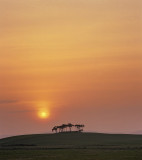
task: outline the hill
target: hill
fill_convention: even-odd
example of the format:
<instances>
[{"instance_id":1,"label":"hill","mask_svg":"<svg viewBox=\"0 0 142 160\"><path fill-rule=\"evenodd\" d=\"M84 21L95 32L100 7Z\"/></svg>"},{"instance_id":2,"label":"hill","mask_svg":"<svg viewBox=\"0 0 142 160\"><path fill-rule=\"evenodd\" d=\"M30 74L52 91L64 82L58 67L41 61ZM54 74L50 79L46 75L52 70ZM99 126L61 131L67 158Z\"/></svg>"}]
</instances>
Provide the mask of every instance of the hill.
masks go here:
<instances>
[{"instance_id":1,"label":"hill","mask_svg":"<svg viewBox=\"0 0 142 160\"><path fill-rule=\"evenodd\" d=\"M65 148L69 147L94 146L103 146L108 145L106 146L119 145L134 145L132 146L142 145L142 135L138 135L118 134L111 134L93 133L59 133L55 134L43 134L27 135L17 136L6 138L0 140L0 145L1 147L6 146L45 146L50 148L53 147L63 147Z\"/></svg>"}]
</instances>

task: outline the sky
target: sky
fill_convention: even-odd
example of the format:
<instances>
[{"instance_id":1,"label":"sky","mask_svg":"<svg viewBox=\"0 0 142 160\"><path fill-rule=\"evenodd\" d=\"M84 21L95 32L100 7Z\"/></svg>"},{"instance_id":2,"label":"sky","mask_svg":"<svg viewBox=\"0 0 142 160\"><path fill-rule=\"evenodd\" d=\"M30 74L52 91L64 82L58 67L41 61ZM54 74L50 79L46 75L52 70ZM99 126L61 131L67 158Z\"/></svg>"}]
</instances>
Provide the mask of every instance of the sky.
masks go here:
<instances>
[{"instance_id":1,"label":"sky","mask_svg":"<svg viewBox=\"0 0 142 160\"><path fill-rule=\"evenodd\" d=\"M142 130L142 51L142 0L59 0L0 0L0 136L51 132L53 126L71 122L74 124L79 123L85 125L85 131L112 133L129 133Z\"/></svg>"}]
</instances>

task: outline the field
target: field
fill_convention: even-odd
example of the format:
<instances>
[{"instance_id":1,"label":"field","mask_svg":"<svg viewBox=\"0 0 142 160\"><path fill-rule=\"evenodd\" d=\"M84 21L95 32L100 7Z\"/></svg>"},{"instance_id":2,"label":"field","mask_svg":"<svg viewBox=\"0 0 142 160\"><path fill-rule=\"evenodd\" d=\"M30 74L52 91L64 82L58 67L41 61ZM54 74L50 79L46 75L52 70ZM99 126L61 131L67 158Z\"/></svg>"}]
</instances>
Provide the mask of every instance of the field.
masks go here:
<instances>
[{"instance_id":1,"label":"field","mask_svg":"<svg viewBox=\"0 0 142 160\"><path fill-rule=\"evenodd\" d=\"M10 150L0 151L0 159L3 160L141 160L142 158L142 151L140 150L113 150L107 149L109 150L99 149L101 150L93 149L60 149L58 150L54 149L52 150Z\"/></svg>"},{"instance_id":2,"label":"field","mask_svg":"<svg viewBox=\"0 0 142 160\"><path fill-rule=\"evenodd\" d=\"M117 134L119 135L111 134L88 133L63 133L61 134L50 134L32 135L18 136L4 139L0 140L0 160L142 160L142 135L129 135Z\"/></svg>"}]
</instances>

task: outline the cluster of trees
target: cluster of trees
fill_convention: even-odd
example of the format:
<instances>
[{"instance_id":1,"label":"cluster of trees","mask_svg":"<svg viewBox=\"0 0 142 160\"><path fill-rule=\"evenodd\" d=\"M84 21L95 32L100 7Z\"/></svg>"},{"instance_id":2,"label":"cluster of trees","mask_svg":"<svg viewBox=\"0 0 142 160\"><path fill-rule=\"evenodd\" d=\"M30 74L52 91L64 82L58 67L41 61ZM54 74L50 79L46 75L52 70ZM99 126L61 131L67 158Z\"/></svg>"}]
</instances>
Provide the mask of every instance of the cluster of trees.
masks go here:
<instances>
[{"instance_id":1,"label":"cluster of trees","mask_svg":"<svg viewBox=\"0 0 142 160\"><path fill-rule=\"evenodd\" d=\"M74 125L70 123L66 124L63 124L59 126L55 126L52 128L52 132L60 133L61 132L72 132L72 128L74 127L75 128L77 132L82 132L84 127L86 127L82 124L76 124Z\"/></svg>"}]
</instances>

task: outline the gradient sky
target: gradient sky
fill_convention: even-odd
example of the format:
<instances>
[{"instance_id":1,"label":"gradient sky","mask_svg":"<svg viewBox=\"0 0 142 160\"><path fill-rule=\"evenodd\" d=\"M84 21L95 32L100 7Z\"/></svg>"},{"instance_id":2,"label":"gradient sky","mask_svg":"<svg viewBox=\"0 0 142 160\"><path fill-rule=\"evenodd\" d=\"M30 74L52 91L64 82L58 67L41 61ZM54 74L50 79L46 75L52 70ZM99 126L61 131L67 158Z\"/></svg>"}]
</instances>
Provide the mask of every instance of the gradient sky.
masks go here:
<instances>
[{"instance_id":1,"label":"gradient sky","mask_svg":"<svg viewBox=\"0 0 142 160\"><path fill-rule=\"evenodd\" d=\"M85 123L85 131L104 132L117 132L128 133L142 129L142 28L142 0L44 0L0 0L0 136L5 135L9 135L33 133L43 133L51 131L52 126L70 122L73 123ZM48 112L50 116L46 119L41 119L38 115L40 111L44 111Z\"/></svg>"}]
</instances>

